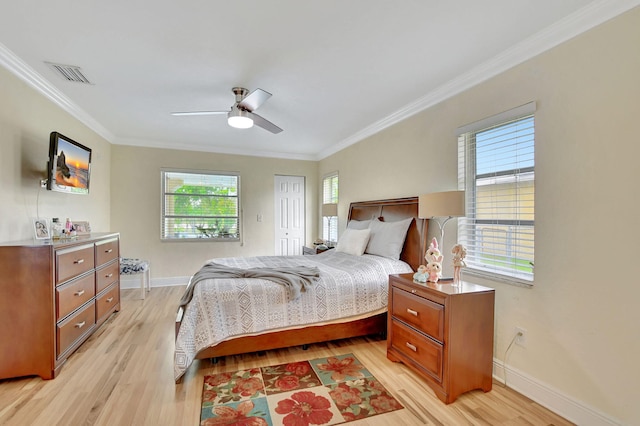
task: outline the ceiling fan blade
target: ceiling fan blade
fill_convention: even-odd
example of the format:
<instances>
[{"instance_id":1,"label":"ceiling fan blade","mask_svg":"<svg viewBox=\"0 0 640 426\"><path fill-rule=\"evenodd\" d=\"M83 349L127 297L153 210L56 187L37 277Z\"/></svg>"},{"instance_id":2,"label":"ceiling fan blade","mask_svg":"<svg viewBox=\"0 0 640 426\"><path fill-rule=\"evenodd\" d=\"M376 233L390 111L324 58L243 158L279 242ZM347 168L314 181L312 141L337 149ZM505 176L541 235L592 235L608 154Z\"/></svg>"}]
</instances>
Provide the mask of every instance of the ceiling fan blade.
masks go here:
<instances>
[{"instance_id":1,"label":"ceiling fan blade","mask_svg":"<svg viewBox=\"0 0 640 426\"><path fill-rule=\"evenodd\" d=\"M257 88L240 101L238 105L247 110L251 112L258 108L267 100L272 96L272 94L261 89Z\"/></svg>"},{"instance_id":2,"label":"ceiling fan blade","mask_svg":"<svg viewBox=\"0 0 640 426\"><path fill-rule=\"evenodd\" d=\"M250 117L254 120L254 125L258 126L272 133L277 134L283 131L282 129L271 122L260 116L254 113L249 113Z\"/></svg>"},{"instance_id":3,"label":"ceiling fan blade","mask_svg":"<svg viewBox=\"0 0 640 426\"><path fill-rule=\"evenodd\" d=\"M172 112L171 115L176 116L187 116L208 115L228 114L228 112L230 111L191 111L187 112Z\"/></svg>"}]
</instances>

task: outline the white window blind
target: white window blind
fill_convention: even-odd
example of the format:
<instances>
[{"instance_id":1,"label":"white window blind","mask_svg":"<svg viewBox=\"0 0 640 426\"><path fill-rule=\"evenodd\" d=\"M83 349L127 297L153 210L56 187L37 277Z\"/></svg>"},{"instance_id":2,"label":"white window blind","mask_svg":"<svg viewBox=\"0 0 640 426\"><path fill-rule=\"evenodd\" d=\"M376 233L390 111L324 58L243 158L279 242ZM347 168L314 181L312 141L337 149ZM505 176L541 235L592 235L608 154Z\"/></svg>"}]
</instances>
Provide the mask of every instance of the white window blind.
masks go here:
<instances>
[{"instance_id":1,"label":"white window blind","mask_svg":"<svg viewBox=\"0 0 640 426\"><path fill-rule=\"evenodd\" d=\"M168 240L187 239L229 241L237 241L240 236L239 222L240 202L240 175L232 173L198 172L178 170L162 170L162 219L161 240Z\"/></svg>"},{"instance_id":2,"label":"white window blind","mask_svg":"<svg viewBox=\"0 0 640 426\"><path fill-rule=\"evenodd\" d=\"M459 189L465 189L467 215L458 221L458 240L467 247L467 271L503 280L532 284L534 271L535 145L534 120L535 103L531 103L458 129L459 173Z\"/></svg>"},{"instance_id":3,"label":"white window blind","mask_svg":"<svg viewBox=\"0 0 640 426\"><path fill-rule=\"evenodd\" d=\"M323 186L322 190L323 198L323 204L338 204L338 172L325 176L323 179ZM337 217L323 217L322 234L322 239L326 241L337 241L338 231L338 222Z\"/></svg>"}]
</instances>

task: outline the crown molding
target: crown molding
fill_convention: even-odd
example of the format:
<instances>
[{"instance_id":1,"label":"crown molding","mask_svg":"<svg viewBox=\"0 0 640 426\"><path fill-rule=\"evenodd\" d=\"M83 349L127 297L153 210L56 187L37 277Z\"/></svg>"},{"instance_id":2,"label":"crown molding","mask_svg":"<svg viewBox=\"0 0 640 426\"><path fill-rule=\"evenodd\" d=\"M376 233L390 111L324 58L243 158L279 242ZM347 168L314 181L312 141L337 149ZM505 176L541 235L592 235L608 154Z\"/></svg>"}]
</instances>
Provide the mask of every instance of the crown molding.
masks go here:
<instances>
[{"instance_id":1,"label":"crown molding","mask_svg":"<svg viewBox=\"0 0 640 426\"><path fill-rule=\"evenodd\" d=\"M213 153L259 157L309 161L317 161L316 156L311 154L300 154L271 151L255 150L249 151L239 148L237 149L212 145L205 148L201 145L196 145L184 144L176 145L167 141L163 141L128 138L117 138L113 143L117 145L123 145L152 148L182 150L186 151L209 152Z\"/></svg>"},{"instance_id":2,"label":"crown molding","mask_svg":"<svg viewBox=\"0 0 640 426\"><path fill-rule=\"evenodd\" d=\"M640 0L597 0L519 43L513 46L489 60L478 65L467 72L445 83L431 92L388 116L374 123L349 137L318 153L316 160L321 160L410 117L422 111L485 81L554 47L631 9L640 5Z\"/></svg>"}]
</instances>

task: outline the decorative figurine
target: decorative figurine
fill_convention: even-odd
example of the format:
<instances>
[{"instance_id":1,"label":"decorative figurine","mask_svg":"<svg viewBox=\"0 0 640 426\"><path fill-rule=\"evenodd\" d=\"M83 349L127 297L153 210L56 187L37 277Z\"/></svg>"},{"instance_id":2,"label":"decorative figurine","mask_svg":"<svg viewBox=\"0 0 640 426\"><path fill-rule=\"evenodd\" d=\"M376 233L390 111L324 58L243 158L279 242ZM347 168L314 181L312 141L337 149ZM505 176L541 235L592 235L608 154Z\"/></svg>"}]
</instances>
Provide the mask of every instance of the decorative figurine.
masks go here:
<instances>
[{"instance_id":1,"label":"decorative figurine","mask_svg":"<svg viewBox=\"0 0 640 426\"><path fill-rule=\"evenodd\" d=\"M426 283L428 275L427 267L424 265L420 265L417 270L417 271L413 276L414 281L422 283Z\"/></svg>"},{"instance_id":2,"label":"decorative figurine","mask_svg":"<svg viewBox=\"0 0 640 426\"><path fill-rule=\"evenodd\" d=\"M467 254L466 248L461 244L456 244L452 249L453 259L454 273L454 277L453 285L458 287L461 283L461 268L467 266L464 260Z\"/></svg>"},{"instance_id":3,"label":"decorative figurine","mask_svg":"<svg viewBox=\"0 0 640 426\"><path fill-rule=\"evenodd\" d=\"M438 243L436 238L434 237L425 255L425 259L427 262L426 268L429 274L428 281L436 284L442 275L442 263L443 257L438 247Z\"/></svg>"},{"instance_id":4,"label":"decorative figurine","mask_svg":"<svg viewBox=\"0 0 640 426\"><path fill-rule=\"evenodd\" d=\"M427 265L427 269L429 274L428 281L435 283L437 283L439 279L440 279L442 274L441 273L442 267L441 262L432 262Z\"/></svg>"}]
</instances>

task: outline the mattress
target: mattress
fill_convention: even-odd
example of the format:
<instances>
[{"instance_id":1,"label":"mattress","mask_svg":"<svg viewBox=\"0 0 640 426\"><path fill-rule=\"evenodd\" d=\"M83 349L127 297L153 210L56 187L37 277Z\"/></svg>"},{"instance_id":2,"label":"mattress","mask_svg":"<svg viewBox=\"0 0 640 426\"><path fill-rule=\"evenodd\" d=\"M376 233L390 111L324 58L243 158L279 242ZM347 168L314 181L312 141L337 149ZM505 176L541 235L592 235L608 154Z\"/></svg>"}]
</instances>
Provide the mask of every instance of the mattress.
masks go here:
<instances>
[{"instance_id":1,"label":"mattress","mask_svg":"<svg viewBox=\"0 0 640 426\"><path fill-rule=\"evenodd\" d=\"M295 299L291 299L285 287L269 280L252 278L220 278L203 280L194 287L192 300L186 307L175 344L174 363L174 374L176 381L181 377L200 351L232 338L344 320L349 321L383 312L387 306L389 274L413 272L411 267L403 261L372 255L355 256L334 250L330 250L316 256L266 256L211 259L215 263L240 268L276 268L286 266L316 266L320 271L320 280Z\"/></svg>"}]
</instances>

